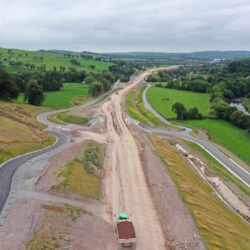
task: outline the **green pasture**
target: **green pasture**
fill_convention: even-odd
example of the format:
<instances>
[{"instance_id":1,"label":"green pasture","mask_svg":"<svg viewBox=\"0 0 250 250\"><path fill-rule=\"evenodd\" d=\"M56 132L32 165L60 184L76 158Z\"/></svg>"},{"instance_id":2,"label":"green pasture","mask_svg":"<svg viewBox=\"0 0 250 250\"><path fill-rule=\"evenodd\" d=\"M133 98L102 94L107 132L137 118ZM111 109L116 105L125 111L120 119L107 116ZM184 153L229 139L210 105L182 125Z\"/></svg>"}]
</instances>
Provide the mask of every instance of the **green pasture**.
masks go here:
<instances>
[{"instance_id":1,"label":"green pasture","mask_svg":"<svg viewBox=\"0 0 250 250\"><path fill-rule=\"evenodd\" d=\"M243 160L248 164L250 164L250 155L249 151L250 147L250 135L247 134L244 130L237 127L228 122L221 120L188 120L186 121L182 121L183 124L186 125L204 130L208 131L209 134L215 139L218 144L220 144L235 154Z\"/></svg>"},{"instance_id":2,"label":"green pasture","mask_svg":"<svg viewBox=\"0 0 250 250\"><path fill-rule=\"evenodd\" d=\"M48 53L44 53L38 52L12 49L10 54L7 49L0 48L0 56L2 63L8 67L8 70L14 73L20 71L24 70L31 71L30 69L25 67L25 63L34 64L37 66L41 66L42 64L46 64L46 71L53 70L54 66L56 67L57 71L60 71L60 66L65 67L66 71L71 67L75 68L78 71L84 70L88 72L89 71L93 71L88 68L90 65L94 65L95 67L94 71L101 71L108 70L108 68L112 63L103 62L92 60L84 60L86 59L76 57L72 58L64 57L64 55ZM20 69L12 69L9 65L9 61L20 62L24 63ZM74 59L82 64L79 66L71 64L69 60ZM44 59L40 59L41 56Z\"/></svg>"},{"instance_id":3,"label":"green pasture","mask_svg":"<svg viewBox=\"0 0 250 250\"><path fill-rule=\"evenodd\" d=\"M196 93L188 91L169 89L163 88L153 87L148 91L147 96L149 102L156 111L166 118L176 118L176 114L172 111L172 106L175 102L179 102L183 104L186 108L187 110L190 108L196 107L198 108L200 113L204 116L208 116L210 110L209 95L205 93Z\"/></svg>"},{"instance_id":4,"label":"green pasture","mask_svg":"<svg viewBox=\"0 0 250 250\"><path fill-rule=\"evenodd\" d=\"M85 85L74 83L64 83L63 86L60 91L57 91L45 92L46 96L45 100L42 105L43 107L64 108L68 108L72 106L71 100L75 98L81 96L88 96L88 91L89 87ZM18 98L15 102L18 103L28 103L23 101L23 94L20 94Z\"/></svg>"}]
</instances>

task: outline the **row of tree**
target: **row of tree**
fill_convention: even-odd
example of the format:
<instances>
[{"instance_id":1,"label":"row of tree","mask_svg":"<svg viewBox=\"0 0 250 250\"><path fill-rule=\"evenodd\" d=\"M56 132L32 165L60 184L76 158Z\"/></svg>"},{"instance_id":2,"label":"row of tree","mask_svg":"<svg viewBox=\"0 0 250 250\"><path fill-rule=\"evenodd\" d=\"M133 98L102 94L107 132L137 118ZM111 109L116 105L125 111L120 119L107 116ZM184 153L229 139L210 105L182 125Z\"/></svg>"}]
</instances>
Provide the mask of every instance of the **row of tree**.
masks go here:
<instances>
[{"instance_id":1,"label":"row of tree","mask_svg":"<svg viewBox=\"0 0 250 250\"><path fill-rule=\"evenodd\" d=\"M2 67L0 67L0 99L9 101L13 99L17 99L19 95L20 91L20 90L13 79L11 75ZM45 96L43 92L43 87L36 81L32 79L30 79L25 87L24 93L24 97L25 101L27 100L29 104L36 105L41 105L45 98Z\"/></svg>"},{"instance_id":2,"label":"row of tree","mask_svg":"<svg viewBox=\"0 0 250 250\"><path fill-rule=\"evenodd\" d=\"M187 110L183 104L179 102L177 102L172 105L172 111L177 114L177 119L181 120L194 119L201 119L203 118L201 113L199 113L199 111L197 107L190 108L187 112Z\"/></svg>"}]
</instances>

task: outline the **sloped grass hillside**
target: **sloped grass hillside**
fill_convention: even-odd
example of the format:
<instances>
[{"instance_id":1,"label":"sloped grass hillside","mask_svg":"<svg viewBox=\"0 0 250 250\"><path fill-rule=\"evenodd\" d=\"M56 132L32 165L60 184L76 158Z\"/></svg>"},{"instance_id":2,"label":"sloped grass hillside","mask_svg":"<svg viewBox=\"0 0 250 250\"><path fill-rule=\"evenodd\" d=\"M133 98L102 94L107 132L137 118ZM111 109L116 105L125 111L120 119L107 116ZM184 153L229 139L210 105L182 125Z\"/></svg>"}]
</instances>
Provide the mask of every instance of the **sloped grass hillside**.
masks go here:
<instances>
[{"instance_id":1,"label":"sloped grass hillside","mask_svg":"<svg viewBox=\"0 0 250 250\"><path fill-rule=\"evenodd\" d=\"M37 121L36 118L37 115L44 112L49 111L49 109L27 105L17 104L0 101L0 164L9 159L21 154L27 153L36 150L46 147L55 142L55 138L46 132L43 132L44 126Z\"/></svg>"},{"instance_id":2,"label":"sloped grass hillside","mask_svg":"<svg viewBox=\"0 0 250 250\"><path fill-rule=\"evenodd\" d=\"M239 216L234 213L215 195L213 190L209 187L197 173L187 165L185 161L176 151L172 146L162 139L151 135L150 137L156 148L157 152L166 165L166 170L176 184L180 196L190 211L191 214L207 249L249 249L249 240L250 228Z\"/></svg>"},{"instance_id":3,"label":"sloped grass hillside","mask_svg":"<svg viewBox=\"0 0 250 250\"><path fill-rule=\"evenodd\" d=\"M0 48L0 55L2 63L7 66L10 71L15 72L26 70L35 70L25 64L34 64L36 68L44 64L46 65L46 70L53 70L55 66L59 72L60 67L65 67L65 71L69 70L69 67L73 67L78 71L84 70L86 71L90 71L89 66L92 65L94 66L94 71L101 71L108 70L108 67L112 65L112 63L104 62L93 60L88 60L78 57L69 57L62 54L44 53L39 52L11 49ZM19 68L15 67L15 68L11 67L10 62L20 62L22 63ZM75 59L80 65L72 64L71 60Z\"/></svg>"}]
</instances>

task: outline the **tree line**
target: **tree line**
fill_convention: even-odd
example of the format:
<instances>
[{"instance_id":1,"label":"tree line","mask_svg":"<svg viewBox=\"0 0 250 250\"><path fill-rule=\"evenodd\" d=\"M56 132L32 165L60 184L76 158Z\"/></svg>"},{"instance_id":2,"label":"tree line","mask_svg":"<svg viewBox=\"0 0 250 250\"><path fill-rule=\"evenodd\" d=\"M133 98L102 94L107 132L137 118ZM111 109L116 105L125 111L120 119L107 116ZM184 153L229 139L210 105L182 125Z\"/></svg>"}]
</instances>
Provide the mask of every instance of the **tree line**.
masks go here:
<instances>
[{"instance_id":1,"label":"tree line","mask_svg":"<svg viewBox=\"0 0 250 250\"><path fill-rule=\"evenodd\" d=\"M167 71L160 71L156 74L152 74L147 80L151 82L155 82L157 87L161 87L180 90L186 90L195 92L206 93L210 94L211 111L210 116L217 119L223 119L230 122L239 127L250 132L250 117L242 112L238 111L236 107L231 107L229 104L232 99L245 96L250 96L250 58L239 60L225 65L207 65L191 67L179 68L175 70ZM180 118L184 120L184 117Z\"/></svg>"},{"instance_id":2,"label":"tree line","mask_svg":"<svg viewBox=\"0 0 250 250\"><path fill-rule=\"evenodd\" d=\"M110 90L113 83L119 78L123 80L129 80L131 74L132 74L136 71L131 64L121 63L123 62L118 62L117 65L111 65L109 71L99 72L91 72L88 74L84 71L77 71L73 68L70 68L69 71L63 72L56 71L36 72L27 72L23 71L13 74L9 74L2 66L0 73L0 98L6 100L17 99L20 92L24 93L24 99L28 101L28 103L35 105L41 105L45 98L44 91L59 91L63 85L64 82L84 83L89 85L89 95L97 96L103 92Z\"/></svg>"}]
</instances>

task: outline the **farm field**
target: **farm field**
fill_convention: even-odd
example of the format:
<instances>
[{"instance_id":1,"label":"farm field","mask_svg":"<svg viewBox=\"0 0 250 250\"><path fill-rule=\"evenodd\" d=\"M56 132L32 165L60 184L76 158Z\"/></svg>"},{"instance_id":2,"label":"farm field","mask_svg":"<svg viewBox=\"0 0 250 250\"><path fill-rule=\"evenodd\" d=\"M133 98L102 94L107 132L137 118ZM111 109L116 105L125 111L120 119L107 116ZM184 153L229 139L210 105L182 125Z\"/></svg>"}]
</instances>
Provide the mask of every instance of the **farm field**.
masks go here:
<instances>
[{"instance_id":1,"label":"farm field","mask_svg":"<svg viewBox=\"0 0 250 250\"><path fill-rule=\"evenodd\" d=\"M198 108L200 113L204 116L208 116L210 110L209 95L205 93L196 93L188 91L169 89L163 88L153 87L148 91L147 96L149 102L156 111L166 118L176 118L176 114L172 111L172 106L175 102L179 102L183 104L187 110L190 108L196 107Z\"/></svg>"},{"instance_id":2,"label":"farm field","mask_svg":"<svg viewBox=\"0 0 250 250\"><path fill-rule=\"evenodd\" d=\"M54 66L55 66L58 72L60 70L60 66L65 67L66 72L70 66L74 68L78 71L84 70L87 72L92 71L88 67L93 64L95 67L94 71L101 71L108 70L108 67L112 65L112 63L96 61L97 60L88 60L81 58L76 57L72 58L65 57L64 55L59 54L45 53L33 51L29 51L12 49L8 54L8 49L0 48L0 57L3 64L9 68L7 69L13 73L24 70L31 71L29 67L24 64L33 64L38 67L44 64L46 65L46 70L53 70ZM20 69L11 68L9 64L10 61L18 62L22 62L23 64ZM75 59L81 64L80 66L72 64L70 61L71 59Z\"/></svg>"},{"instance_id":3,"label":"farm field","mask_svg":"<svg viewBox=\"0 0 250 250\"><path fill-rule=\"evenodd\" d=\"M220 144L229 150L234 153L248 164L250 164L250 156L249 152L250 144L250 137L244 130L237 127L225 121L221 120L190 120L186 121L183 121L182 124L208 131L211 136Z\"/></svg>"},{"instance_id":4,"label":"farm field","mask_svg":"<svg viewBox=\"0 0 250 250\"><path fill-rule=\"evenodd\" d=\"M73 99L75 99L79 97L79 96L87 98L86 99L86 101L89 101L88 88L89 90L88 86L76 83L64 83L63 86L60 91L56 91L46 92L46 97L44 102L41 107L65 108L68 108L72 106ZM15 102L18 103L25 103L23 99L24 95L20 94L18 98ZM80 103L84 103L84 100L80 100L83 101Z\"/></svg>"},{"instance_id":5,"label":"farm field","mask_svg":"<svg viewBox=\"0 0 250 250\"><path fill-rule=\"evenodd\" d=\"M189 167L183 157L180 156L173 147L164 140L152 135L151 134L150 138L156 148L158 154L166 165L166 170L176 184L180 196L192 215L192 216L202 238L207 249L227 249L229 245L231 249L248 249L249 243L247 240L250 232L249 227L239 216L235 214L215 195L213 190L204 182L196 172Z\"/></svg>"}]
</instances>

